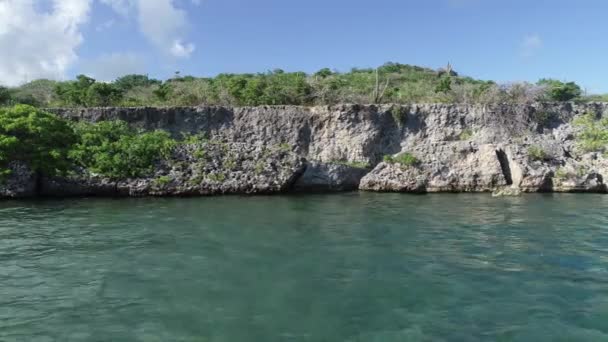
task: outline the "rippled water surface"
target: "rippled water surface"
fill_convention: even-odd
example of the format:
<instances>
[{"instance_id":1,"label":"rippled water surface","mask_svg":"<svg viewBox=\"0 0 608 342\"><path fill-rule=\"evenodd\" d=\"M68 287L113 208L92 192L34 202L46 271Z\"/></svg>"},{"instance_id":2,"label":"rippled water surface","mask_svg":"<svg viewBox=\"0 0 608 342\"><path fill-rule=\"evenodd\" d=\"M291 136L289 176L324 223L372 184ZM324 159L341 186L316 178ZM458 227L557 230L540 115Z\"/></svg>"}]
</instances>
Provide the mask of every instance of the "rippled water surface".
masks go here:
<instances>
[{"instance_id":1,"label":"rippled water surface","mask_svg":"<svg viewBox=\"0 0 608 342\"><path fill-rule=\"evenodd\" d=\"M608 341L608 195L529 195L517 198L492 198L487 195L414 195L354 193L342 195L319 195L284 197L225 197L190 199L73 200L34 202L0 202L0 341Z\"/></svg>"}]
</instances>

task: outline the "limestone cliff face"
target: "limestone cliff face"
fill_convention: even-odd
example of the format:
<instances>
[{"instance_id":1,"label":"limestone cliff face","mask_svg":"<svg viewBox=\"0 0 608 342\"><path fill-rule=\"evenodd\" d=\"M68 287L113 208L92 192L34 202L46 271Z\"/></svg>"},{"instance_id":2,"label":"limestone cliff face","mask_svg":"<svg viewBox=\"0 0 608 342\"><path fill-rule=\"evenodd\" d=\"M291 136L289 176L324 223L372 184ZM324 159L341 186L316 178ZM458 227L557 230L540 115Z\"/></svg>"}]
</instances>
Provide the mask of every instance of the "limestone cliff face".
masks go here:
<instances>
[{"instance_id":1,"label":"limestone cliff face","mask_svg":"<svg viewBox=\"0 0 608 342\"><path fill-rule=\"evenodd\" d=\"M336 191L358 189L376 191L429 192L489 192L505 187L515 187L527 192L546 191L568 191L607 192L604 179L608 174L608 161L600 153L580 153L575 140L576 130L571 123L576 115L592 112L599 116L608 116L608 104L543 104L531 105L460 105L438 104L386 105L346 105L315 107L282 106L235 108L213 107L163 108L104 108L51 110L57 114L75 120L95 121L120 119L145 130L165 129L178 138L184 133L204 134L216 145L200 147L210 152L204 163L196 158L192 147L177 150L172 162L159 163L156 173L148 178L110 181L89 174L76 178L35 181L38 194L48 195L201 195L227 193L271 193L295 191ZM418 160L410 165L383 162L383 157L406 152ZM543 150L545 157L539 159L529 155L532 148ZM8 192L18 197L19 191L8 191L5 186L0 191L0 196ZM31 194L33 187L20 186ZM23 171L20 179L31 179ZM220 144L224 150L217 152Z\"/></svg>"}]
</instances>

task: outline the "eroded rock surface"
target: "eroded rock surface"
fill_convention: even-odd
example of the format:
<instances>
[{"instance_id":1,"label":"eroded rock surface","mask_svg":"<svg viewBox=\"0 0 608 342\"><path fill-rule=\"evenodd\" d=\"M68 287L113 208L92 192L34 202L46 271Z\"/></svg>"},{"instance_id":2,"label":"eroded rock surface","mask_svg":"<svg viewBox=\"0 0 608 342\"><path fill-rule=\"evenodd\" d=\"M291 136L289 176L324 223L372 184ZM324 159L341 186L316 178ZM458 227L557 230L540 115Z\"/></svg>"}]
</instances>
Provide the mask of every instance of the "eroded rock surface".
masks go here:
<instances>
[{"instance_id":1,"label":"eroded rock surface","mask_svg":"<svg viewBox=\"0 0 608 342\"><path fill-rule=\"evenodd\" d=\"M586 153L579 148L576 137L578 130L572 123L573 117L590 112L599 117L608 115L608 103L576 104L569 103L549 104L537 103L532 105L490 105L415 104L407 105L345 105L310 107L286 106L229 108L221 107L56 109L52 111L61 116L75 120L99 121L121 119L138 128L167 130L179 139L183 133L202 134L209 139L205 146L183 146L176 150L172 159L159 163L154 174L142 179L109 180L83 171L79 175L66 178L41 179L20 169L0 186L0 197L43 195L116 195L123 196L281 193L293 191L339 191L357 189L376 191L422 192L491 192L507 187L526 192L551 191L578 192L607 192L605 180L608 176L608 161L604 155L596 152ZM385 156L398 156L404 153L412 154L418 161L412 165L382 162Z\"/></svg>"}]
</instances>

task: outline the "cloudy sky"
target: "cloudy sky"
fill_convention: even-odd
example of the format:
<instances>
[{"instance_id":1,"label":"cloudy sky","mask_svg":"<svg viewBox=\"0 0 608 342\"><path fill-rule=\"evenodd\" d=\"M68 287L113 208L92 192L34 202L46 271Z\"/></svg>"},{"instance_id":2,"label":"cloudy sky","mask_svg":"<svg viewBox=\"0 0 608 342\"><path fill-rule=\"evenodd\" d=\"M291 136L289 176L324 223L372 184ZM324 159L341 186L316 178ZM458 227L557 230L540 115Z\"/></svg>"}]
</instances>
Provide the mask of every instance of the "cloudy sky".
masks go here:
<instances>
[{"instance_id":1,"label":"cloudy sky","mask_svg":"<svg viewBox=\"0 0 608 342\"><path fill-rule=\"evenodd\" d=\"M128 73L143 73L160 78L170 77L175 71L198 76L211 76L221 72L259 72L277 68L310 72L325 67L341 70L378 65L390 61L427 66L435 68L451 62L457 71L474 77L502 81L535 81L543 76L576 81L592 92L608 92L608 68L604 66L608 45L608 25L604 17L608 10L606 0L296 0L0 0L0 84L15 85L37 78L68 79L82 73L107 81Z\"/></svg>"}]
</instances>

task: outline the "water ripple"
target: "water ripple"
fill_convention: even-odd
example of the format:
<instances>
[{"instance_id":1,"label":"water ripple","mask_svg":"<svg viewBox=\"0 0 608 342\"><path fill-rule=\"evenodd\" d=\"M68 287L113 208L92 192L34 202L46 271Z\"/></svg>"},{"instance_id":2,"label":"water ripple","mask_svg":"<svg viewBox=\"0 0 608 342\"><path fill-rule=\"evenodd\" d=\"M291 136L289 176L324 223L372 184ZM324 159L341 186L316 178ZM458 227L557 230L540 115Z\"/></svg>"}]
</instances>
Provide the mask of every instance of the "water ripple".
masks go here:
<instances>
[{"instance_id":1,"label":"water ripple","mask_svg":"<svg viewBox=\"0 0 608 342\"><path fill-rule=\"evenodd\" d=\"M226 197L190 199L74 200L46 202L0 202L0 341L507 341L608 341L608 195L531 195L514 198L492 198L486 195L415 195L354 193L348 194L281 197Z\"/></svg>"}]
</instances>

